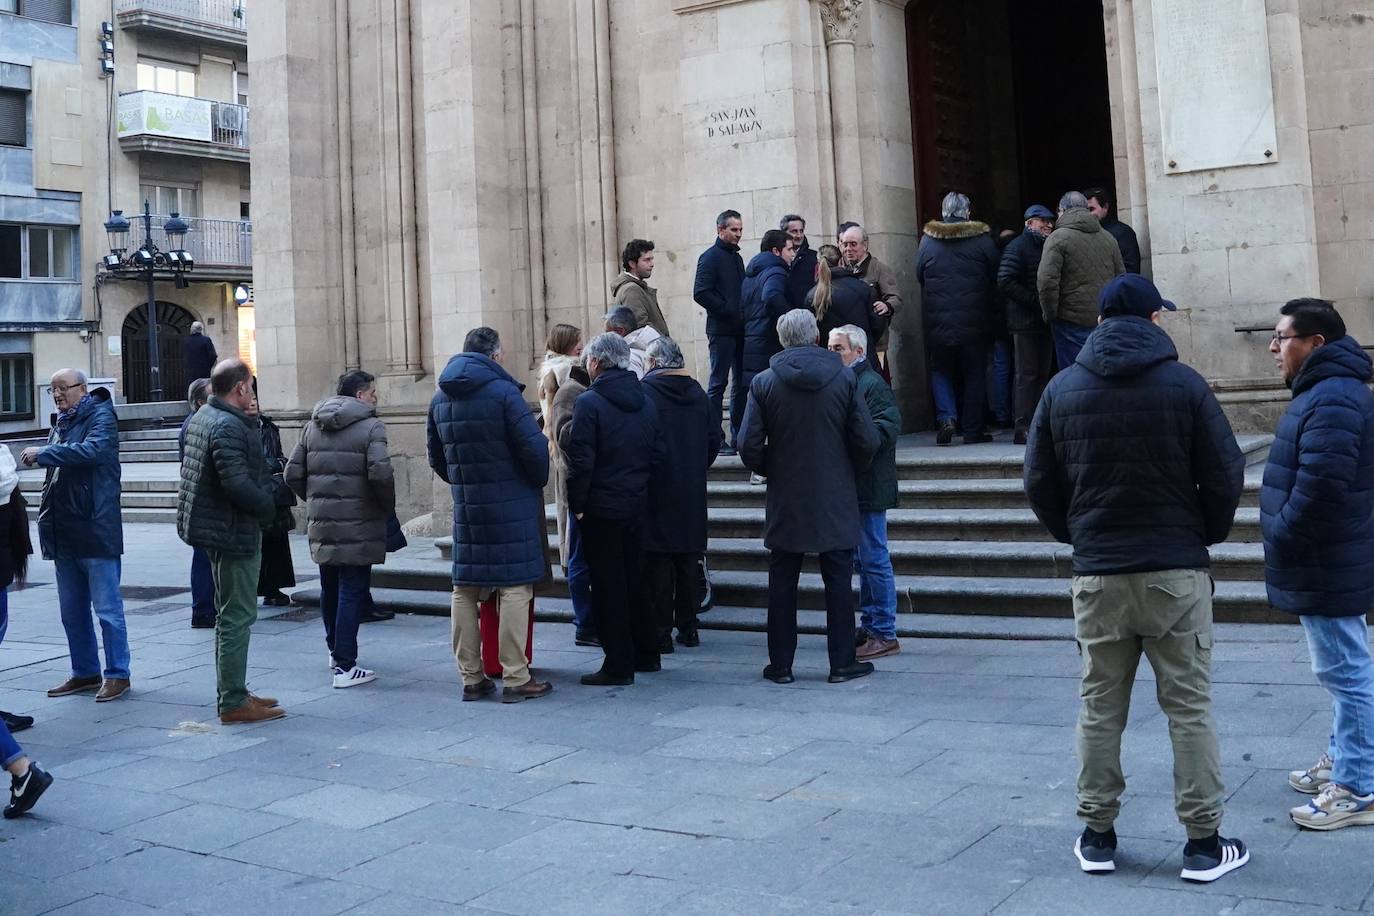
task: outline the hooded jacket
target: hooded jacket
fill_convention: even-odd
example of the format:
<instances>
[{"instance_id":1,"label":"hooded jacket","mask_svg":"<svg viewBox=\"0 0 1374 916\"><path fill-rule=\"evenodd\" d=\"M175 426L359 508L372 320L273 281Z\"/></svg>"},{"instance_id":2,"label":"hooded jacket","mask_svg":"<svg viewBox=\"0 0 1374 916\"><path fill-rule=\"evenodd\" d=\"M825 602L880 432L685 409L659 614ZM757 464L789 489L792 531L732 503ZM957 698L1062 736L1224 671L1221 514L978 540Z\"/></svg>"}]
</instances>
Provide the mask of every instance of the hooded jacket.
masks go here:
<instances>
[{"instance_id":1,"label":"hooded jacket","mask_svg":"<svg viewBox=\"0 0 1374 916\"><path fill-rule=\"evenodd\" d=\"M352 396L334 396L317 403L285 468L285 482L306 504L307 532L313 561L321 565L371 566L385 561L386 524L395 507L394 476L388 453L385 423L376 417L376 407Z\"/></svg>"},{"instance_id":2,"label":"hooded jacket","mask_svg":"<svg viewBox=\"0 0 1374 916\"><path fill-rule=\"evenodd\" d=\"M568 510L574 514L585 513L604 519L620 520L639 519L647 507L651 472L661 459L662 442L655 405L644 393L641 382L627 369L610 368L601 372L575 402L572 419L564 447L567 470Z\"/></svg>"},{"instance_id":3,"label":"hooded jacket","mask_svg":"<svg viewBox=\"0 0 1374 916\"><path fill-rule=\"evenodd\" d=\"M1177 569L1207 569L1209 564L1208 546L1227 538L1243 486L1244 461L1231 428L1208 384L1196 371L1179 363L1175 346L1164 331L1146 319L1124 316L1107 319L1089 336L1074 365L1056 375L1042 397L1029 432L1024 473L1025 490L1034 512L1057 540L1073 545L1074 575L1101 575Z\"/></svg>"},{"instance_id":4,"label":"hooded jacket","mask_svg":"<svg viewBox=\"0 0 1374 916\"><path fill-rule=\"evenodd\" d=\"M643 389L655 405L663 441L663 459L654 469L649 488L649 504L643 531L643 545L647 552L704 554L707 544L707 476L722 443L721 425L715 421L709 399L701 386L686 369L656 369L643 379Z\"/></svg>"},{"instance_id":5,"label":"hooded jacket","mask_svg":"<svg viewBox=\"0 0 1374 916\"><path fill-rule=\"evenodd\" d=\"M787 298L788 266L780 256L769 251L756 254L746 267L742 288L741 299L745 325L746 361L752 357L759 362L755 371L762 371L771 356L782 349L776 331L776 321L791 308Z\"/></svg>"},{"instance_id":6,"label":"hooded jacket","mask_svg":"<svg viewBox=\"0 0 1374 916\"><path fill-rule=\"evenodd\" d=\"M739 436L741 459L748 468L768 478L764 542L769 549L792 553L814 553L853 549L859 542L860 526L856 473L870 465L880 440L855 378L836 354L817 346L787 348L770 360L770 368L753 378Z\"/></svg>"},{"instance_id":7,"label":"hooded jacket","mask_svg":"<svg viewBox=\"0 0 1374 916\"><path fill-rule=\"evenodd\" d=\"M1038 295L1037 278L1046 237L1028 227L1009 243L1002 255L998 272L998 287L1004 301L1008 331L1012 333L1027 333L1046 330Z\"/></svg>"},{"instance_id":8,"label":"hooded jacket","mask_svg":"<svg viewBox=\"0 0 1374 916\"><path fill-rule=\"evenodd\" d=\"M819 254L809 244L809 240L804 237L801 247L797 249L793 262L788 271L787 286L788 309L807 308L806 302L807 294L814 287Z\"/></svg>"},{"instance_id":9,"label":"hooded jacket","mask_svg":"<svg viewBox=\"0 0 1374 916\"><path fill-rule=\"evenodd\" d=\"M41 496L38 523L41 554L46 559L118 558L123 552L118 421L107 389L97 388L81 400L65 430L54 424L48 444L39 451L36 464L47 469Z\"/></svg>"},{"instance_id":10,"label":"hooded jacket","mask_svg":"<svg viewBox=\"0 0 1374 916\"><path fill-rule=\"evenodd\" d=\"M1317 348L1306 359L1292 382L1293 400L1277 428L1264 473L1260 503L1268 598L1273 607L1299 615L1338 616L1364 615L1374 607L1374 399L1367 387L1371 377L1371 359L1348 335Z\"/></svg>"},{"instance_id":11,"label":"hooded jacket","mask_svg":"<svg viewBox=\"0 0 1374 916\"><path fill-rule=\"evenodd\" d=\"M637 329L651 325L660 335L669 336L669 329L658 302L656 289L648 286L647 282L623 270L610 284L610 292L615 305L629 308L635 316Z\"/></svg>"},{"instance_id":12,"label":"hooded jacket","mask_svg":"<svg viewBox=\"0 0 1374 916\"><path fill-rule=\"evenodd\" d=\"M1043 317L1047 322L1057 320L1084 327L1097 325L1099 294L1108 281L1125 271L1120 248L1114 238L1104 230L1096 217L1088 209L1076 208L1060 214L1055 229L1045 243L1037 275L1037 285Z\"/></svg>"},{"instance_id":13,"label":"hooded jacket","mask_svg":"<svg viewBox=\"0 0 1374 916\"><path fill-rule=\"evenodd\" d=\"M262 529L274 521L276 513L273 485L263 456L260 423L233 405L213 395L194 415L186 431L177 510L178 536L191 546L235 556L251 556L261 550Z\"/></svg>"},{"instance_id":14,"label":"hooded jacket","mask_svg":"<svg viewBox=\"0 0 1374 916\"><path fill-rule=\"evenodd\" d=\"M502 587L536 583L545 576L547 539L542 491L549 478L550 448L521 393L523 389L500 364L480 353L460 353L451 358L440 376L427 418L427 450L430 467L450 486L453 499L453 581L455 585Z\"/></svg>"},{"instance_id":15,"label":"hooded jacket","mask_svg":"<svg viewBox=\"0 0 1374 916\"><path fill-rule=\"evenodd\" d=\"M999 254L988 225L975 221L930 221L925 226L916 257L916 276L922 287L922 305L927 345L958 346L975 342L990 336L994 315Z\"/></svg>"},{"instance_id":16,"label":"hooded jacket","mask_svg":"<svg viewBox=\"0 0 1374 916\"><path fill-rule=\"evenodd\" d=\"M831 269L831 302L824 315L818 315L817 319L821 344L825 344L831 331L839 327L852 324L864 330L870 351L875 345L873 330L874 324L873 306L878 301L877 290L859 278L851 268L843 265ZM813 286L807 293L803 307L815 312L815 292L817 287Z\"/></svg>"},{"instance_id":17,"label":"hooded jacket","mask_svg":"<svg viewBox=\"0 0 1374 916\"><path fill-rule=\"evenodd\" d=\"M704 251L699 258L694 279L693 298L707 313L707 336L743 336L744 322L741 307L741 289L744 277L744 264L739 252L739 247L717 238L714 244Z\"/></svg>"}]
</instances>

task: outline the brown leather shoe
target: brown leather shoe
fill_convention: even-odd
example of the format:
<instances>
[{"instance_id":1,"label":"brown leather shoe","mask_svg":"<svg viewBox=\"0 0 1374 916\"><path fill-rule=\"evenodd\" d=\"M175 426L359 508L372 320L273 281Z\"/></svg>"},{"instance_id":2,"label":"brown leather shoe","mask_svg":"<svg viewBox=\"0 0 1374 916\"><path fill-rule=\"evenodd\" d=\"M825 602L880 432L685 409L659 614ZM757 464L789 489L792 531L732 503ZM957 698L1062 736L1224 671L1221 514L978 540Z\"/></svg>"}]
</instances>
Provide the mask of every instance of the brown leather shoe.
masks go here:
<instances>
[{"instance_id":1,"label":"brown leather shoe","mask_svg":"<svg viewBox=\"0 0 1374 916\"><path fill-rule=\"evenodd\" d=\"M861 661L866 661L890 655L898 654L900 650L900 642L895 639L887 640L875 635L870 635L869 639L860 647L856 649L856 658Z\"/></svg>"},{"instance_id":2,"label":"brown leather shoe","mask_svg":"<svg viewBox=\"0 0 1374 916\"><path fill-rule=\"evenodd\" d=\"M268 697L260 697L250 693L248 696L248 702L258 705L265 708L273 708L279 706L279 702L276 698Z\"/></svg>"},{"instance_id":3,"label":"brown leather shoe","mask_svg":"<svg viewBox=\"0 0 1374 916\"><path fill-rule=\"evenodd\" d=\"M279 707L267 707L259 705L249 699L237 708L230 711L221 713L219 718L222 724L243 724L261 722L281 718L286 715L285 711Z\"/></svg>"},{"instance_id":4,"label":"brown leather shoe","mask_svg":"<svg viewBox=\"0 0 1374 916\"><path fill-rule=\"evenodd\" d=\"M102 679L99 675L85 678L71 677L59 685L48 690L47 697L60 697L98 689L102 686Z\"/></svg>"},{"instance_id":5,"label":"brown leather shoe","mask_svg":"<svg viewBox=\"0 0 1374 916\"><path fill-rule=\"evenodd\" d=\"M515 703L544 696L551 692L553 688L550 682L540 682L531 677L526 683L516 687L504 687L502 695L502 703Z\"/></svg>"},{"instance_id":6,"label":"brown leather shoe","mask_svg":"<svg viewBox=\"0 0 1374 916\"><path fill-rule=\"evenodd\" d=\"M105 679L95 697L97 703L108 702L120 698L129 692L131 684L129 679Z\"/></svg>"},{"instance_id":7,"label":"brown leather shoe","mask_svg":"<svg viewBox=\"0 0 1374 916\"><path fill-rule=\"evenodd\" d=\"M496 687L495 683L489 678L483 678L483 680L473 685L467 685L463 686L462 701L473 701L478 700L493 693Z\"/></svg>"}]
</instances>

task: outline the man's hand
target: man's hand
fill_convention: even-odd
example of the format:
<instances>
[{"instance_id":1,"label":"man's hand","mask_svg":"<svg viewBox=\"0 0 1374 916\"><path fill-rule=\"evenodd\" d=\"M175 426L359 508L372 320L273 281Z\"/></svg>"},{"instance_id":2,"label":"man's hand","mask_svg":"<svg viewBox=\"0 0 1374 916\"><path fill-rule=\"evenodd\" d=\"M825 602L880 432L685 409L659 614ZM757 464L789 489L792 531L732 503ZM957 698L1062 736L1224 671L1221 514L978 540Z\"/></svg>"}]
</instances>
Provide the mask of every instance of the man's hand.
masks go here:
<instances>
[{"instance_id":1,"label":"man's hand","mask_svg":"<svg viewBox=\"0 0 1374 916\"><path fill-rule=\"evenodd\" d=\"M20 461L23 465L31 467L35 465L41 449L40 447L31 447L24 449L20 456Z\"/></svg>"},{"instance_id":2,"label":"man's hand","mask_svg":"<svg viewBox=\"0 0 1374 916\"><path fill-rule=\"evenodd\" d=\"M575 519L579 521L583 520L584 513L575 513Z\"/></svg>"},{"instance_id":3,"label":"man's hand","mask_svg":"<svg viewBox=\"0 0 1374 916\"><path fill-rule=\"evenodd\" d=\"M885 302L879 301L874 304L873 310L875 315L882 316L887 316L892 314L892 308Z\"/></svg>"}]
</instances>

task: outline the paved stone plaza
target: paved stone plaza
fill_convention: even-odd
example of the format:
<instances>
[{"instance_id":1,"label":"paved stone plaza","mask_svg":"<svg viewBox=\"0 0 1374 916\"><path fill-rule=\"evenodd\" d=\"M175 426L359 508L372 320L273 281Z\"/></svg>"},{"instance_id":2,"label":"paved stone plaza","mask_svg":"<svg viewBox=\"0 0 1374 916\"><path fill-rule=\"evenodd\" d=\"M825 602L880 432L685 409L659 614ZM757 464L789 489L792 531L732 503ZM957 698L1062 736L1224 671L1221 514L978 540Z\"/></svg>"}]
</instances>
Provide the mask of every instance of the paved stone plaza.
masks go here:
<instances>
[{"instance_id":1,"label":"paved stone plaza","mask_svg":"<svg viewBox=\"0 0 1374 916\"><path fill-rule=\"evenodd\" d=\"M802 636L795 686L762 682L763 634L706 630L700 648L665 657L663 672L616 691L581 688L575 678L598 665L599 652L573 648L570 625L537 625L535 667L557 686L552 697L515 706L461 702L444 619L405 616L363 629L361 661L381 672L376 684L346 691L330 689L321 627L310 612L295 610L255 626L250 681L255 691L279 697L290 716L255 727L220 727L214 715L212 634L188 629L187 595L149 589L182 587L190 556L169 525L129 525L125 578L134 658L134 693L126 700L97 706L88 695L51 700L42 691L68 674L50 564L36 561L30 590L11 594L11 628L0 654L0 708L37 715L38 725L17 737L58 779L30 818L0 822L0 913L132 914L150 911L295 914L568 913L1152 913L1312 914L1374 910L1374 829L1299 834L1285 813L1297 801L1281 771L1316 759L1329 725L1329 704L1307 669L1305 648L1295 627L1221 626L1215 655L1215 692L1229 802L1225 828L1252 846L1251 865L1207 888L1180 883L1182 832L1173 819L1167 729L1144 671L1124 755L1131 786L1118 827L1123 841L1115 876L1081 875L1069 849L1075 836L1073 731L1078 663L1072 640L911 639L868 680L826 686L823 640ZM1066 635L1068 623L1040 623L1025 632ZM295 544L300 575L312 574L303 540Z\"/></svg>"}]
</instances>

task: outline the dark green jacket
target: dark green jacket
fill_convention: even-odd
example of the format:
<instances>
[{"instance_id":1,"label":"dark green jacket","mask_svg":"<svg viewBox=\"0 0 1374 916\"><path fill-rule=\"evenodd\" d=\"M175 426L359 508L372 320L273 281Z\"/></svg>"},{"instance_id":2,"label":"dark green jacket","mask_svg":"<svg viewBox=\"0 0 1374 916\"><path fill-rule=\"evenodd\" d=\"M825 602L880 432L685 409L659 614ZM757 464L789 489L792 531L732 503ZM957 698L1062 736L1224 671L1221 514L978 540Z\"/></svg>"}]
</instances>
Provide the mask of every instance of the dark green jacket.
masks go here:
<instances>
[{"instance_id":1,"label":"dark green jacket","mask_svg":"<svg viewBox=\"0 0 1374 916\"><path fill-rule=\"evenodd\" d=\"M262 529L273 522L275 513L274 489L263 459L259 422L214 396L196 413L187 428L177 512L177 530L182 540L192 546L239 556L251 556L260 550Z\"/></svg>"},{"instance_id":2,"label":"dark green jacket","mask_svg":"<svg viewBox=\"0 0 1374 916\"><path fill-rule=\"evenodd\" d=\"M866 402L878 433L879 446L871 464L857 474L856 480L859 507L862 512L874 512L897 508L899 500L896 460L896 442L901 428L901 419L892 389L874 369L868 360L864 359L853 365L858 391Z\"/></svg>"}]
</instances>

